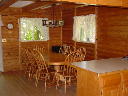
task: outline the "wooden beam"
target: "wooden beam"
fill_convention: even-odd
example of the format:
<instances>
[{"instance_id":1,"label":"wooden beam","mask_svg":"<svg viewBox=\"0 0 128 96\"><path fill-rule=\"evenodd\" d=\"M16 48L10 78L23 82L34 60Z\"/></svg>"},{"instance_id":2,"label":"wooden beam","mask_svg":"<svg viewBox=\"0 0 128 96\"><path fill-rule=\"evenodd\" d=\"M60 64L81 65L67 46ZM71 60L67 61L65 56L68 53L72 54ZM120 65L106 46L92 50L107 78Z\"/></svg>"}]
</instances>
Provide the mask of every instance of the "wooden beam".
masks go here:
<instances>
[{"instance_id":1,"label":"wooden beam","mask_svg":"<svg viewBox=\"0 0 128 96\"><path fill-rule=\"evenodd\" d=\"M31 10L39 7L48 5L56 3L56 2L42 1L44 2L37 2L29 5L22 8L22 11L30 11Z\"/></svg>"},{"instance_id":2,"label":"wooden beam","mask_svg":"<svg viewBox=\"0 0 128 96\"><path fill-rule=\"evenodd\" d=\"M0 12L4 10L17 1L18 0L3 0L0 4Z\"/></svg>"}]
</instances>

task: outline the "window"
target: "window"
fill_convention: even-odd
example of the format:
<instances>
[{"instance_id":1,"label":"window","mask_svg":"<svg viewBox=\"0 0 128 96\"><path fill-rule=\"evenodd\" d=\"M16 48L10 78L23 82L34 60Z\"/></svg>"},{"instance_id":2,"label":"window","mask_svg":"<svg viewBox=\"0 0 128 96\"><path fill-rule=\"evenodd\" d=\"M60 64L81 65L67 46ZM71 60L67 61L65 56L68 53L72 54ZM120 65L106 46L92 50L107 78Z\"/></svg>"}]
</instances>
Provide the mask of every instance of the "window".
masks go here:
<instances>
[{"instance_id":1,"label":"window","mask_svg":"<svg viewBox=\"0 0 128 96\"><path fill-rule=\"evenodd\" d=\"M44 26L42 26L42 19L44 18L20 18L20 37L21 41L31 41L40 40L45 41L49 40L49 28Z\"/></svg>"},{"instance_id":2,"label":"window","mask_svg":"<svg viewBox=\"0 0 128 96\"><path fill-rule=\"evenodd\" d=\"M94 43L95 41L96 27L96 25L95 14L88 14L90 15L82 16L75 16L74 18L73 33L73 40L79 42L83 42Z\"/></svg>"}]
</instances>

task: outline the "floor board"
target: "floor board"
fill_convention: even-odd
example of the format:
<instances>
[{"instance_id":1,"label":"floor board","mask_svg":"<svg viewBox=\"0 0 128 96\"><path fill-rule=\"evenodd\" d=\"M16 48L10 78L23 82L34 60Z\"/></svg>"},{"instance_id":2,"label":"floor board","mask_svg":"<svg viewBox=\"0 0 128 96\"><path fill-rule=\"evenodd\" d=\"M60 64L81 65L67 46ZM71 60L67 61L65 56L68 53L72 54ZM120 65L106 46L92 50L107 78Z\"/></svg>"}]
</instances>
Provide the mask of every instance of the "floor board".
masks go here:
<instances>
[{"instance_id":1,"label":"floor board","mask_svg":"<svg viewBox=\"0 0 128 96\"><path fill-rule=\"evenodd\" d=\"M65 95L64 88L63 86L59 88L56 91L56 88L54 87L47 88L46 93L44 90L44 85L41 81L38 87L36 87L33 80L29 80L21 73L23 72L8 72L6 73L0 73L0 96L76 96L76 88L77 87L73 86L67 88L67 92Z\"/></svg>"}]
</instances>

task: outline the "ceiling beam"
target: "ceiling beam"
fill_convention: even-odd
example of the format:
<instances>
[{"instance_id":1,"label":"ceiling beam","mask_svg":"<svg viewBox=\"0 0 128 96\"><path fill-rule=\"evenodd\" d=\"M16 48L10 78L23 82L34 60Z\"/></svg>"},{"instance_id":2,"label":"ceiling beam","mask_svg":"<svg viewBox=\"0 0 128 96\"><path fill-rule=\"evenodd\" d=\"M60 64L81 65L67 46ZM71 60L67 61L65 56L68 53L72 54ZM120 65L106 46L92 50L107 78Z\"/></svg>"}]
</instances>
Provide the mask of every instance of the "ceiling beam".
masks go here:
<instances>
[{"instance_id":1,"label":"ceiling beam","mask_svg":"<svg viewBox=\"0 0 128 96\"><path fill-rule=\"evenodd\" d=\"M40 2L36 2L22 8L22 11L30 11L34 9L38 8L42 6L45 6L50 5L56 3L56 2L51 1L53 2L47 1L44 1Z\"/></svg>"},{"instance_id":2,"label":"ceiling beam","mask_svg":"<svg viewBox=\"0 0 128 96\"><path fill-rule=\"evenodd\" d=\"M0 3L0 12L4 10L17 1L18 0L2 0Z\"/></svg>"}]
</instances>

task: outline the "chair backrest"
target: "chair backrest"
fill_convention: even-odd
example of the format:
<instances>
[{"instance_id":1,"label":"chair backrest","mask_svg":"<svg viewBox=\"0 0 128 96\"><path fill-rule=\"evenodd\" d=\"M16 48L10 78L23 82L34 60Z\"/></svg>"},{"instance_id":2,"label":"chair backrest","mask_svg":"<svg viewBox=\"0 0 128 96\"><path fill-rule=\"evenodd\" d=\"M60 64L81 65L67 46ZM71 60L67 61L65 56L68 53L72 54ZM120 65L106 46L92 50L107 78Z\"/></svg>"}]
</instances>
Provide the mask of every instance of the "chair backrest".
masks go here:
<instances>
[{"instance_id":1,"label":"chair backrest","mask_svg":"<svg viewBox=\"0 0 128 96\"><path fill-rule=\"evenodd\" d=\"M71 63L74 62L78 62L79 60L79 58L81 54L79 52L75 51L67 55L66 60L65 58L65 62Z\"/></svg>"},{"instance_id":2,"label":"chair backrest","mask_svg":"<svg viewBox=\"0 0 128 96\"><path fill-rule=\"evenodd\" d=\"M80 53L79 57L79 61L84 61L85 60L86 52L86 48L82 47L81 47L76 50L76 51Z\"/></svg>"},{"instance_id":3,"label":"chair backrest","mask_svg":"<svg viewBox=\"0 0 128 96\"><path fill-rule=\"evenodd\" d=\"M41 47L36 45L36 46L33 47L33 50L37 50L42 54L47 53L47 49L45 47Z\"/></svg>"},{"instance_id":4,"label":"chair backrest","mask_svg":"<svg viewBox=\"0 0 128 96\"><path fill-rule=\"evenodd\" d=\"M67 55L73 52L75 49L73 46L66 45L62 45L59 51L61 53L65 55Z\"/></svg>"},{"instance_id":5,"label":"chair backrest","mask_svg":"<svg viewBox=\"0 0 128 96\"><path fill-rule=\"evenodd\" d=\"M34 63L34 57L33 57L30 49L24 48L22 50L22 57L21 58L23 63L24 61L25 65L26 66L27 66Z\"/></svg>"},{"instance_id":6,"label":"chair backrest","mask_svg":"<svg viewBox=\"0 0 128 96\"><path fill-rule=\"evenodd\" d=\"M44 58L42 54L39 50L35 49L34 49L32 53L33 53L33 55L35 58L38 68L37 70L47 73L48 73L48 65L46 63Z\"/></svg>"},{"instance_id":7,"label":"chair backrest","mask_svg":"<svg viewBox=\"0 0 128 96\"><path fill-rule=\"evenodd\" d=\"M81 59L79 59L80 55L80 53L76 51L73 52L69 54L68 55L65 60L64 71L63 69L63 74L65 74L65 71L67 75L77 74L73 72L76 72L74 68L72 67L71 66L72 61L73 62L77 62Z\"/></svg>"}]
</instances>

